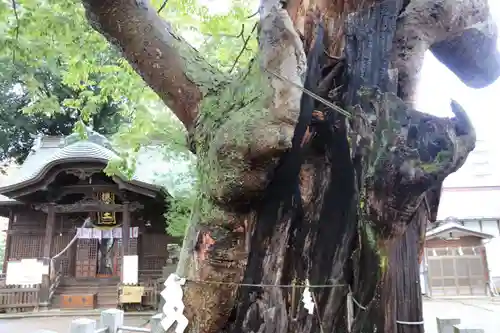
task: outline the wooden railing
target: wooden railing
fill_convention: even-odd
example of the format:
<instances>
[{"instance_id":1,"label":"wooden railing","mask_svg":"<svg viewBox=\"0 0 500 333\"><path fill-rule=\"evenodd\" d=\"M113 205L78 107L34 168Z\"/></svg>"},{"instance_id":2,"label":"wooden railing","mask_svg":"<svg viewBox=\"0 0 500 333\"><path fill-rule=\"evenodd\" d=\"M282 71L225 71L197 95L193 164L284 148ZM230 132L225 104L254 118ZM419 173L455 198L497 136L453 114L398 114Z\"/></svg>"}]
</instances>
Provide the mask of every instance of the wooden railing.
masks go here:
<instances>
[{"instance_id":1,"label":"wooden railing","mask_svg":"<svg viewBox=\"0 0 500 333\"><path fill-rule=\"evenodd\" d=\"M62 269L62 261L57 259L50 261L48 274L42 275L42 283L40 284L28 286L14 285L6 285L5 282L0 279L0 311L6 311L10 312L15 311L30 311L35 308L46 309L49 307L53 296L61 281Z\"/></svg>"},{"instance_id":2,"label":"wooden railing","mask_svg":"<svg viewBox=\"0 0 500 333\"><path fill-rule=\"evenodd\" d=\"M163 280L159 279L153 279L143 282L139 283L138 286L144 287L141 303L135 304L122 304L120 300L120 295L122 294L124 285L120 284L118 286L118 298L119 306L129 309L130 307L134 308L138 310L151 309L156 309L158 308L160 293L162 289Z\"/></svg>"},{"instance_id":3,"label":"wooden railing","mask_svg":"<svg viewBox=\"0 0 500 333\"><path fill-rule=\"evenodd\" d=\"M148 308L156 309L158 307L160 294L161 290L161 285L164 283L159 280L160 279L154 279L156 280L152 280L142 283L142 284L145 288L144 287L143 301L142 305Z\"/></svg>"},{"instance_id":4,"label":"wooden railing","mask_svg":"<svg viewBox=\"0 0 500 333\"><path fill-rule=\"evenodd\" d=\"M0 310L5 311L13 311L15 312L20 311L30 311L38 307L39 303L39 297L40 285L26 286L9 285L0 288Z\"/></svg>"}]
</instances>

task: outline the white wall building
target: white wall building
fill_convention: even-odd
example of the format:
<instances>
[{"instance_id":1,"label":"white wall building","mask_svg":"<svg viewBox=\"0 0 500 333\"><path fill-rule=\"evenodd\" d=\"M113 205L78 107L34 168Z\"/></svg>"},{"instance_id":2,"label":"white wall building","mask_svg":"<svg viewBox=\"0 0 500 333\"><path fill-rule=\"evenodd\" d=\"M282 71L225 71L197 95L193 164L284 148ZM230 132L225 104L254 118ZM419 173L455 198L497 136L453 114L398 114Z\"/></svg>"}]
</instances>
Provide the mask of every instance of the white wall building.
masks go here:
<instances>
[{"instance_id":1,"label":"white wall building","mask_svg":"<svg viewBox=\"0 0 500 333\"><path fill-rule=\"evenodd\" d=\"M438 221L452 220L462 224L469 229L492 235L492 239L485 241L486 253L490 275L495 281L496 285L500 288L500 260L498 255L500 250L500 151L493 146L488 147L487 141L478 140L475 149L470 155L465 164L461 169L447 178L444 185L438 212Z\"/></svg>"}]
</instances>

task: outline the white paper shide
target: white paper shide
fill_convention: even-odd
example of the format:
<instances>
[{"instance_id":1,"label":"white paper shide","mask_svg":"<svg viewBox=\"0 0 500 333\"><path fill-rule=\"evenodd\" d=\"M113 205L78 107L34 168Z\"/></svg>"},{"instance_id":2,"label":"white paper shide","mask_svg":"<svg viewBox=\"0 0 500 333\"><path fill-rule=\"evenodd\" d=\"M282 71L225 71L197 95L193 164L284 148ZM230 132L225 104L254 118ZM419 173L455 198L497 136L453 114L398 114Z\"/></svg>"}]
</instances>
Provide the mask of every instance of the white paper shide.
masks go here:
<instances>
[{"instance_id":1,"label":"white paper shide","mask_svg":"<svg viewBox=\"0 0 500 333\"><path fill-rule=\"evenodd\" d=\"M311 316L313 314L314 310L314 303L311 292L309 288L309 281L306 280L306 287L303 292L302 297L302 301L304 305L304 307L308 312Z\"/></svg>"},{"instance_id":2,"label":"white paper shide","mask_svg":"<svg viewBox=\"0 0 500 333\"><path fill-rule=\"evenodd\" d=\"M165 299L165 304L163 307L162 311L165 316L161 322L162 327L166 332L176 322L175 333L183 333L188 325L188 319L183 314L185 306L183 303L183 293L182 286L186 283L186 278L180 278L176 273L170 275L164 283L165 289L161 292L161 296Z\"/></svg>"}]
</instances>

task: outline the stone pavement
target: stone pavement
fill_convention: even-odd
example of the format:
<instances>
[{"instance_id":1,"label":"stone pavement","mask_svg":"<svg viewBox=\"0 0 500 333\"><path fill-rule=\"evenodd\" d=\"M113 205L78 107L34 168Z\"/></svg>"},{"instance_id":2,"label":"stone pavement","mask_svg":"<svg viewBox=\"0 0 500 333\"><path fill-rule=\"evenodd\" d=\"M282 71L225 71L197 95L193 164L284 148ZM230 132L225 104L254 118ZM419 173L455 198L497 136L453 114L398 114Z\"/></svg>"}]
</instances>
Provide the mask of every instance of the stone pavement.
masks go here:
<instances>
[{"instance_id":1,"label":"stone pavement","mask_svg":"<svg viewBox=\"0 0 500 333\"><path fill-rule=\"evenodd\" d=\"M3 319L0 319L0 333L46 333L42 330L48 330L60 333L68 333L71 321L79 317L47 317L45 318ZM125 325L130 326L144 327L151 316L139 317L141 316L127 317L125 314ZM99 320L98 316L91 319Z\"/></svg>"},{"instance_id":2,"label":"stone pavement","mask_svg":"<svg viewBox=\"0 0 500 333\"><path fill-rule=\"evenodd\" d=\"M436 316L461 318L461 323L473 325L484 329L486 333L500 333L500 303L485 299L466 299L462 300L424 300L424 308L425 333L437 333L436 322Z\"/></svg>"},{"instance_id":3,"label":"stone pavement","mask_svg":"<svg viewBox=\"0 0 500 333\"><path fill-rule=\"evenodd\" d=\"M426 333L437 333L436 322L436 316L447 316L460 317L463 324L472 324L484 329L486 333L500 333L500 302L493 302L489 300L472 300L424 300L424 309L425 329ZM0 319L0 333L42 333L42 330L50 330L59 333L68 333L69 328L71 321L78 317L48 317L44 318L4 319ZM132 317L125 315L125 324L128 326L136 326L143 327L150 317L149 315Z\"/></svg>"}]
</instances>

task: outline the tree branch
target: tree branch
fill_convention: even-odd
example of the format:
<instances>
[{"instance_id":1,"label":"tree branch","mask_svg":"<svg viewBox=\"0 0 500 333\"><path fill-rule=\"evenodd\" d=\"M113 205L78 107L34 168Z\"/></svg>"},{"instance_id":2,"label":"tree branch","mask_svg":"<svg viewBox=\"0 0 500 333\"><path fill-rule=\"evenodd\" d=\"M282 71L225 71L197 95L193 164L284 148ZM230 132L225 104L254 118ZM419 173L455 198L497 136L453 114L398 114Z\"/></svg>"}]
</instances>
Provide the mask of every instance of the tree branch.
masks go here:
<instances>
[{"instance_id":1,"label":"tree branch","mask_svg":"<svg viewBox=\"0 0 500 333\"><path fill-rule=\"evenodd\" d=\"M199 111L199 104L204 94L226 81L225 77L205 61L194 48L173 31L172 27L159 16L148 0L82 0L89 22L95 29L106 37L109 42L120 49L123 55L145 81L173 111L187 129L191 129Z\"/></svg>"},{"instance_id":2,"label":"tree branch","mask_svg":"<svg viewBox=\"0 0 500 333\"><path fill-rule=\"evenodd\" d=\"M402 14L398 17L397 28L393 46L392 67L398 69L399 75L399 89L398 94L404 101L414 105L416 98L416 92L420 71L423 65L425 52L430 49L436 57L459 77L466 84L471 87L480 88L488 85L494 82L500 74L500 56L496 46L498 34L496 25L492 18L487 0L465 0L460 2L452 1L411 1Z\"/></svg>"}]
</instances>

